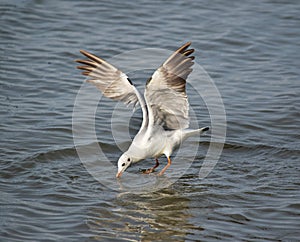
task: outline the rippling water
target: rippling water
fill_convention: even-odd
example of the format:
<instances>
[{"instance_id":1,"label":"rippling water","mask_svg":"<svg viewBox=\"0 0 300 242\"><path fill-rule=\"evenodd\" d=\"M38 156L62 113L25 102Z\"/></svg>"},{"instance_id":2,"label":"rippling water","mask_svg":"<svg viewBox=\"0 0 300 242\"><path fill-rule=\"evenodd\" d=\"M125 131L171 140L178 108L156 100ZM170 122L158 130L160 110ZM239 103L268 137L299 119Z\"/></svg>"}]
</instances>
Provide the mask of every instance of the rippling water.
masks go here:
<instances>
[{"instance_id":1,"label":"rippling water","mask_svg":"<svg viewBox=\"0 0 300 242\"><path fill-rule=\"evenodd\" d=\"M300 237L300 179L300 144L299 140L300 100L299 70L300 58L299 1L244 1L165 1L161 2L137 1L25 1L1 1L0 6L0 41L1 45L0 74L1 159L0 182L0 241L198 241L223 240L256 241L297 241ZM143 48L154 47L173 50L189 39L194 49L197 62L202 65L213 79L222 96L227 114L227 136L222 156L214 169L207 178L199 180L198 173L209 144L208 137L202 141L195 161L180 179L168 187L155 192L135 194L118 189L110 189L102 185L89 174L79 159L73 142L72 129L72 113L76 95L84 80L75 67L73 60L80 57L78 49L87 49L107 59L126 51ZM107 101L97 113L97 131L102 137L99 144L110 158L117 159L121 152L113 142L107 122L111 116L111 102ZM131 133L136 132L140 119L137 113L130 122ZM149 74L137 73L135 81L141 87ZM203 124L210 121L208 116L199 109L197 114ZM197 100L191 95L191 103L197 104ZM115 175L116 167L110 172Z\"/></svg>"}]
</instances>

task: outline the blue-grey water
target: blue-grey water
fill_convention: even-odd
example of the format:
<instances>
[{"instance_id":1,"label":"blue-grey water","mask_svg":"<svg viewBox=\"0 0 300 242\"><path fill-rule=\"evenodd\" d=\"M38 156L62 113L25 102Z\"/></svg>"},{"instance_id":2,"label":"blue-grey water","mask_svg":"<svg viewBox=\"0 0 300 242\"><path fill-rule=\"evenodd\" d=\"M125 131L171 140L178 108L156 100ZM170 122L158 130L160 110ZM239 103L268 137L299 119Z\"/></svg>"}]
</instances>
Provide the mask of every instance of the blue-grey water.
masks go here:
<instances>
[{"instance_id":1,"label":"blue-grey water","mask_svg":"<svg viewBox=\"0 0 300 242\"><path fill-rule=\"evenodd\" d=\"M72 1L15 0L0 2L0 158L0 241L250 241L299 241L300 235L300 80L300 5L299 0L207 1ZM126 51L151 47L174 50L186 41L192 41L197 63L201 64L212 78L222 97L227 115L227 136L222 155L209 176L200 180L198 174L209 143L209 133L201 143L195 161L180 179L166 188L153 192L137 193L125 192L118 187L111 189L98 182L86 169L79 158L73 141L72 124L72 114L76 95L85 79L75 67L74 59L81 58L79 49L89 50L104 58L110 58ZM96 118L99 145L103 147L107 156L116 159L122 153L111 138L110 125L105 125L111 116L110 101L106 101ZM142 87L149 76L139 72L133 82ZM132 133L136 132L140 120L138 115L130 122ZM210 118L196 108L202 125ZM190 102L197 106L192 94ZM116 167L112 167L111 174L115 175Z\"/></svg>"}]
</instances>

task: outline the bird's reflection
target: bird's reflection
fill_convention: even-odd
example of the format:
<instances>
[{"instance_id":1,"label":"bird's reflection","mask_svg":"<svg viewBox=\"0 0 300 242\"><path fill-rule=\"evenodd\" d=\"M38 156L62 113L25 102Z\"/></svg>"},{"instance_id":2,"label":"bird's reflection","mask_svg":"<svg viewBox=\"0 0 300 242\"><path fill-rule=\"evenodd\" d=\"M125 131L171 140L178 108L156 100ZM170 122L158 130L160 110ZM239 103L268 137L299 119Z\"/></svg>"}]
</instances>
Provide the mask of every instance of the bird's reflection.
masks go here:
<instances>
[{"instance_id":1,"label":"bird's reflection","mask_svg":"<svg viewBox=\"0 0 300 242\"><path fill-rule=\"evenodd\" d=\"M139 241L184 241L188 232L195 228L189 221L192 215L188 213L189 207L189 199L181 195L179 190L169 187L154 192L135 194L127 192L119 193L116 198L98 207L94 207L91 211L91 215L88 220L88 225L92 231L97 234L92 238L101 241L106 238L112 238Z\"/></svg>"}]
</instances>

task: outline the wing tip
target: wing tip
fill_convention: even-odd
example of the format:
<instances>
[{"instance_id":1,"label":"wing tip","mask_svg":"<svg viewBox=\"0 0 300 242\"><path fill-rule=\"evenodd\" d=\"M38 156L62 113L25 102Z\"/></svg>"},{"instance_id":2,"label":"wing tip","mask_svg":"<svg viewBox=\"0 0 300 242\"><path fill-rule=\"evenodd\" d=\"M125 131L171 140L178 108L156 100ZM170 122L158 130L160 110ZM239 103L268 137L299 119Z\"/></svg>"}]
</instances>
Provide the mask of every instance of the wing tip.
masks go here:
<instances>
[{"instance_id":1,"label":"wing tip","mask_svg":"<svg viewBox=\"0 0 300 242\"><path fill-rule=\"evenodd\" d=\"M89 53L88 52L82 49L78 51L80 52L80 53L85 55L85 53Z\"/></svg>"},{"instance_id":2,"label":"wing tip","mask_svg":"<svg viewBox=\"0 0 300 242\"><path fill-rule=\"evenodd\" d=\"M184 46L189 46L193 43L190 41L189 41L185 43Z\"/></svg>"},{"instance_id":3,"label":"wing tip","mask_svg":"<svg viewBox=\"0 0 300 242\"><path fill-rule=\"evenodd\" d=\"M92 56L93 56L93 54L89 52L82 49L78 51L80 52L80 53L89 58Z\"/></svg>"},{"instance_id":4,"label":"wing tip","mask_svg":"<svg viewBox=\"0 0 300 242\"><path fill-rule=\"evenodd\" d=\"M183 54L187 56L193 53L194 51L194 49L187 49L191 46L192 42L190 41L188 41L175 51L175 53L178 53Z\"/></svg>"},{"instance_id":5,"label":"wing tip","mask_svg":"<svg viewBox=\"0 0 300 242\"><path fill-rule=\"evenodd\" d=\"M83 50L79 50L81 54L82 54L92 61L98 63L98 64L102 64L104 61L104 60L93 54L87 51Z\"/></svg>"},{"instance_id":6,"label":"wing tip","mask_svg":"<svg viewBox=\"0 0 300 242\"><path fill-rule=\"evenodd\" d=\"M189 41L185 43L185 45L184 43L180 49L182 48L185 49L186 49L191 46L192 43L193 42Z\"/></svg>"},{"instance_id":7,"label":"wing tip","mask_svg":"<svg viewBox=\"0 0 300 242\"><path fill-rule=\"evenodd\" d=\"M81 49L82 50L79 50L80 53L87 57L89 57L90 53L86 51ZM86 64L87 61L85 60L79 59L75 59L74 62L81 63L82 64Z\"/></svg>"}]
</instances>

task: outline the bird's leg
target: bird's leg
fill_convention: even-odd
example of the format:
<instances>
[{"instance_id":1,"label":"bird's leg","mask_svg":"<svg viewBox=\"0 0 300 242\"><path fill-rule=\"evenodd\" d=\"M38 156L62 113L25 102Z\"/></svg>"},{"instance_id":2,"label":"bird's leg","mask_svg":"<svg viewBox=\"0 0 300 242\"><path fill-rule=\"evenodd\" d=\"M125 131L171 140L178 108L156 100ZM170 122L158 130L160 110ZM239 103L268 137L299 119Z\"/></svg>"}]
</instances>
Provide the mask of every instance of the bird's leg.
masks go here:
<instances>
[{"instance_id":1,"label":"bird's leg","mask_svg":"<svg viewBox=\"0 0 300 242\"><path fill-rule=\"evenodd\" d=\"M144 174L148 174L154 172L157 167L159 166L159 162L158 159L155 159L156 163L152 168L147 169L143 171Z\"/></svg>"},{"instance_id":2,"label":"bird's leg","mask_svg":"<svg viewBox=\"0 0 300 242\"><path fill-rule=\"evenodd\" d=\"M168 161L168 164L162 169L158 175L160 176L163 175L167 168L171 165L171 161L170 157L167 157Z\"/></svg>"}]
</instances>

